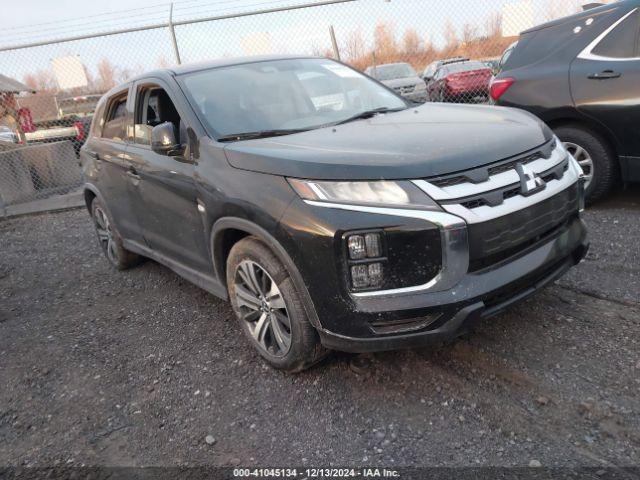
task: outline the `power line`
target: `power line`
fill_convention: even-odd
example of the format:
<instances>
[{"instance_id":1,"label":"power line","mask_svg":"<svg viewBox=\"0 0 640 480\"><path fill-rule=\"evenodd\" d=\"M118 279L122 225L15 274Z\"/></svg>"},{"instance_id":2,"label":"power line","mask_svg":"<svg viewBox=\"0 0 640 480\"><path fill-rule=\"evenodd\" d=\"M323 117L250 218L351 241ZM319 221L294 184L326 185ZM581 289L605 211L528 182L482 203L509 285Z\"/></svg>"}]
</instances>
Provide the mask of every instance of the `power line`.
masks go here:
<instances>
[{"instance_id":1,"label":"power line","mask_svg":"<svg viewBox=\"0 0 640 480\"><path fill-rule=\"evenodd\" d=\"M76 23L68 26L68 22L75 22L79 21L84 23L87 19L117 15L119 18L109 19L105 19L106 21L119 20L123 15L128 18L137 17L148 15L148 13L144 13L133 15L129 13L143 10L147 11L152 8L165 7L168 14L168 8L172 2L165 2L147 6L124 10L106 12L80 17L75 17L62 20L44 22L36 24L21 25L12 27L4 28L2 32L10 31L14 31L34 28L49 25L56 25L55 29L64 28L78 24ZM208 0L177 0L174 2L174 12L183 9L191 8L187 4L205 2L212 6L237 2L243 0L220 0L216 1ZM36 30L26 30L18 33L28 33Z\"/></svg>"},{"instance_id":2,"label":"power line","mask_svg":"<svg viewBox=\"0 0 640 480\"><path fill-rule=\"evenodd\" d=\"M25 31L12 35L6 35L0 34L0 41L6 42L10 40L14 43L39 40L49 38L54 42L57 35L63 34L67 36L82 33L87 33L89 28L91 32L98 34L102 31L131 27L131 23L116 23L119 19L114 18L93 22L87 29L77 28L87 23L85 19L80 23L63 25L43 31L39 30ZM182 11L173 17L182 20L205 14L222 14L231 13L234 9L240 9L240 5L234 5L227 8L213 10L209 9L201 10L192 10L195 8L235 3L240 0L222 0L212 5L210 1L208 5L204 4L190 6L182 5ZM141 27L163 21L168 18L168 12L159 12L150 17L148 13L140 13L133 15L127 15L127 18L133 18L146 17L147 22L134 25ZM274 0L242 5L242 10L254 7L262 7L286 3L282 0ZM179 3L201 3L203 0L183 0ZM102 15L93 15L85 18L94 18ZM140 7L131 11L141 10ZM168 7L170 4L161 4ZM122 12L117 12L120 16Z\"/></svg>"},{"instance_id":3,"label":"power line","mask_svg":"<svg viewBox=\"0 0 640 480\"><path fill-rule=\"evenodd\" d=\"M142 26L132 26L120 29L94 33L86 33L75 35L69 35L61 38L31 41L26 43L15 43L8 45L0 46L0 52L16 50L53 44L65 43L93 38L111 36L148 30L154 30L166 28L168 25L168 19L158 23ZM355 2L359 0L321 0L313 2L291 4L287 6L282 6L265 8L258 10L250 10L242 12L226 13L219 11L215 15L196 18L176 20L172 23L176 26L236 18L246 17L263 14L314 7ZM276 2L265 2L254 5L262 6L279 2L276 0Z\"/></svg>"}]
</instances>

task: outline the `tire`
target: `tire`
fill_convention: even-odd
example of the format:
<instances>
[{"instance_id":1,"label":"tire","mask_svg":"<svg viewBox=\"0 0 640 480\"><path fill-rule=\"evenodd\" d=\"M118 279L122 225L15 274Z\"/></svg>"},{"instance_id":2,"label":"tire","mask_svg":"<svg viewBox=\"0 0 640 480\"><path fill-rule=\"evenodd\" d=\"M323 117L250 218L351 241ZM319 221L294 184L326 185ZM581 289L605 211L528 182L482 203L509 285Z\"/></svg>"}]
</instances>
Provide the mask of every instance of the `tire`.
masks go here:
<instances>
[{"instance_id":1,"label":"tire","mask_svg":"<svg viewBox=\"0 0 640 480\"><path fill-rule=\"evenodd\" d=\"M282 263L265 244L254 237L247 237L234 245L228 256L226 276L230 300L235 314L248 340L258 352L272 367L289 372L298 372L308 368L326 356L327 352L322 346L317 332L309 321L299 295L290 276Z\"/></svg>"},{"instance_id":2,"label":"tire","mask_svg":"<svg viewBox=\"0 0 640 480\"><path fill-rule=\"evenodd\" d=\"M620 176L618 159L607 143L600 136L583 127L574 125L558 126L554 132L576 158L590 178L585 191L586 203L590 205L606 196L619 180ZM583 150L590 160L585 157L579 149ZM575 155L577 146L580 155Z\"/></svg>"},{"instance_id":3,"label":"tire","mask_svg":"<svg viewBox=\"0 0 640 480\"><path fill-rule=\"evenodd\" d=\"M137 264L140 260L139 256L125 249L122 244L122 239L115 227L114 223L110 214L98 198L94 198L91 204L90 210L98 238L98 242L105 256L112 265L119 270L124 270Z\"/></svg>"}]
</instances>

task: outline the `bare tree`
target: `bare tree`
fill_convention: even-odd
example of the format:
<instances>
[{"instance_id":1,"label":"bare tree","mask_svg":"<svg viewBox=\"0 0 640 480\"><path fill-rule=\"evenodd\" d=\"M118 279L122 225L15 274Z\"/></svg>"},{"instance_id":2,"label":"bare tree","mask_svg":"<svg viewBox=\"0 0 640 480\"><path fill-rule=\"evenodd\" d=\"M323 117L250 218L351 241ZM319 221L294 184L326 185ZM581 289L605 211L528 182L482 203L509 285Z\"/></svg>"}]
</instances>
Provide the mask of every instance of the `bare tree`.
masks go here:
<instances>
[{"instance_id":1,"label":"bare tree","mask_svg":"<svg viewBox=\"0 0 640 480\"><path fill-rule=\"evenodd\" d=\"M446 49L455 49L459 43L457 32L454 26L450 20L447 20L443 34L445 41Z\"/></svg>"},{"instance_id":2,"label":"bare tree","mask_svg":"<svg viewBox=\"0 0 640 480\"><path fill-rule=\"evenodd\" d=\"M360 29L358 29L349 33L344 43L344 47L342 49L345 53L345 59L353 62L357 61L366 55L366 45L364 40Z\"/></svg>"},{"instance_id":3,"label":"bare tree","mask_svg":"<svg viewBox=\"0 0 640 480\"><path fill-rule=\"evenodd\" d=\"M49 70L44 70L44 69L25 75L24 82L29 88L38 92L51 92L56 90L57 86L52 74Z\"/></svg>"},{"instance_id":4,"label":"bare tree","mask_svg":"<svg viewBox=\"0 0 640 480\"><path fill-rule=\"evenodd\" d=\"M488 38L497 38L501 36L502 32L502 15L498 12L494 12L486 19L485 26L486 34Z\"/></svg>"},{"instance_id":5,"label":"bare tree","mask_svg":"<svg viewBox=\"0 0 640 480\"><path fill-rule=\"evenodd\" d=\"M392 27L385 23L378 23L375 28L374 33L374 45L377 61L381 63L389 61L397 56L398 50L395 38L395 34Z\"/></svg>"},{"instance_id":6,"label":"bare tree","mask_svg":"<svg viewBox=\"0 0 640 480\"><path fill-rule=\"evenodd\" d=\"M111 88L116 85L117 68L106 58L102 58L97 65L98 77L97 83L100 90L105 91Z\"/></svg>"},{"instance_id":7,"label":"bare tree","mask_svg":"<svg viewBox=\"0 0 640 480\"><path fill-rule=\"evenodd\" d=\"M406 55L416 55L420 52L421 48L421 42L419 37L415 29L410 28L405 31L403 39L403 50Z\"/></svg>"},{"instance_id":8,"label":"bare tree","mask_svg":"<svg viewBox=\"0 0 640 480\"><path fill-rule=\"evenodd\" d=\"M475 27L468 23L465 23L463 27L462 40L462 45L467 45L477 39L478 35L477 27Z\"/></svg>"}]
</instances>

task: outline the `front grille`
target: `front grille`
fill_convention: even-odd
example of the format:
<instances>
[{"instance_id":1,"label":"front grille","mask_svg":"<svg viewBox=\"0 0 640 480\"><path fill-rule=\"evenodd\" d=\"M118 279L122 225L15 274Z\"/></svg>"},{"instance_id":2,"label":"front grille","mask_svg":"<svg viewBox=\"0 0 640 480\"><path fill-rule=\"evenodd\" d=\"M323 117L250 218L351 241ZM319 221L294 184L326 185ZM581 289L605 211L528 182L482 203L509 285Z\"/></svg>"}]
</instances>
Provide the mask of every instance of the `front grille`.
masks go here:
<instances>
[{"instance_id":1,"label":"front grille","mask_svg":"<svg viewBox=\"0 0 640 480\"><path fill-rule=\"evenodd\" d=\"M485 206L496 206L501 204L506 200L520 194L520 184L513 184L502 188L485 192L469 197L441 202L444 204L460 204L468 209L473 209ZM539 177L546 183L553 180L561 180L568 167L568 158L546 171L539 174Z\"/></svg>"},{"instance_id":2,"label":"front grille","mask_svg":"<svg viewBox=\"0 0 640 480\"><path fill-rule=\"evenodd\" d=\"M395 87L394 89L395 91L401 94L407 94L412 93L415 89L415 85L410 85L408 86Z\"/></svg>"},{"instance_id":3,"label":"front grille","mask_svg":"<svg viewBox=\"0 0 640 480\"><path fill-rule=\"evenodd\" d=\"M480 223L468 225L470 261L470 271L475 271L497 263L519 253L532 245L549 237L565 225L578 212L578 191L577 184L548 199L515 212L495 219Z\"/></svg>"}]
</instances>

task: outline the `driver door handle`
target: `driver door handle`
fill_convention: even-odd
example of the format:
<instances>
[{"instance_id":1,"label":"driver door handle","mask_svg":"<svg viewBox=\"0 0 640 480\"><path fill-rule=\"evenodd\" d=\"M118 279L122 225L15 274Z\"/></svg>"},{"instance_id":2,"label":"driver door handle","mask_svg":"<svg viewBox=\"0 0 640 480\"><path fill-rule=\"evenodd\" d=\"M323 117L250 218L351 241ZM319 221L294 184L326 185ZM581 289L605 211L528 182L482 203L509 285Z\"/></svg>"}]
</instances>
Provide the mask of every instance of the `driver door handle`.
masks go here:
<instances>
[{"instance_id":1,"label":"driver door handle","mask_svg":"<svg viewBox=\"0 0 640 480\"><path fill-rule=\"evenodd\" d=\"M603 80L608 79L613 79L621 77L621 73L613 71L614 70L606 70L599 73L595 73L588 76L589 79Z\"/></svg>"}]
</instances>

